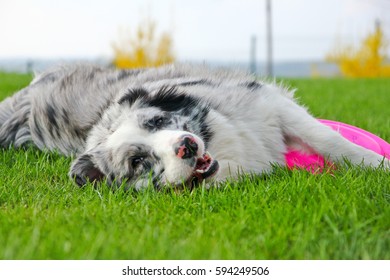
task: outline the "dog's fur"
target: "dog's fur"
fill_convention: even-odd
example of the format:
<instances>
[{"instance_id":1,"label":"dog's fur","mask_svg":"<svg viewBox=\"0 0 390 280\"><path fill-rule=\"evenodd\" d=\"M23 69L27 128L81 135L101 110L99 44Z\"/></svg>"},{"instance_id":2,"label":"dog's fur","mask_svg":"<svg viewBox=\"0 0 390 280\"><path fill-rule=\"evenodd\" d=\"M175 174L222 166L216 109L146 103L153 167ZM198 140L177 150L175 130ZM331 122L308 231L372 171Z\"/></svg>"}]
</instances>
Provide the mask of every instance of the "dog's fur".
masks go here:
<instances>
[{"instance_id":1,"label":"dog's fur","mask_svg":"<svg viewBox=\"0 0 390 280\"><path fill-rule=\"evenodd\" d=\"M68 174L80 185L105 180L108 184L132 186L138 189L150 185L157 188L189 184L194 181L219 181L243 172L258 173L270 171L273 164L284 165L287 148L292 145L316 152L333 161L340 162L345 158L352 163L376 167L383 164L385 168L390 168L390 162L381 156L347 141L336 132L316 120L294 101L292 92L282 87L259 82L251 75L235 71L211 70L203 66L174 65L151 69L118 71L89 65L61 66L37 76L30 85L0 103L0 146L7 147L11 145L18 147L32 143L40 149L56 150L65 155L77 155Z\"/></svg>"}]
</instances>

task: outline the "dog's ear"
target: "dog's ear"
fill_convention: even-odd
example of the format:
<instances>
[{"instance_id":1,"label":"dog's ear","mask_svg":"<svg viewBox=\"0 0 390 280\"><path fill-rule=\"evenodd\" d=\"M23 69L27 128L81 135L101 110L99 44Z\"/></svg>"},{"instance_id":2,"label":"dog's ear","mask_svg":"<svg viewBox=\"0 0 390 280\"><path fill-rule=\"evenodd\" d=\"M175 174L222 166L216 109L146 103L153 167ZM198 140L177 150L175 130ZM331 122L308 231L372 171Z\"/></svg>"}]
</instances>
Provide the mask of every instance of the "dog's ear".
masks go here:
<instances>
[{"instance_id":1,"label":"dog's ear","mask_svg":"<svg viewBox=\"0 0 390 280\"><path fill-rule=\"evenodd\" d=\"M101 171L93 162L91 154L83 154L76 158L73 163L72 163L69 175L79 186L83 186L90 182L94 184L104 179L105 175Z\"/></svg>"}]
</instances>

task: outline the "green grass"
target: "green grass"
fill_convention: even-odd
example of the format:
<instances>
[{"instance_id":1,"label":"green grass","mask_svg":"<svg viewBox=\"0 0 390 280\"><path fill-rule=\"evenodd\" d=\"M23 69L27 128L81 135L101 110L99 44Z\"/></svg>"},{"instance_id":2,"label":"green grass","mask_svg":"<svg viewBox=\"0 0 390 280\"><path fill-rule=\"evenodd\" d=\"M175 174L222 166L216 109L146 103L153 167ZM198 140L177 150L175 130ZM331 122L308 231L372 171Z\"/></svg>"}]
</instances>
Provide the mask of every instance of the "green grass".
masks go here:
<instances>
[{"instance_id":1,"label":"green grass","mask_svg":"<svg viewBox=\"0 0 390 280\"><path fill-rule=\"evenodd\" d=\"M114 192L103 186L96 188L89 186L81 189L73 185L67 177L70 160L53 153L49 154L30 148L26 150L1 150L0 159L0 259L390 259L390 175L384 171L354 168L341 168L332 174L313 175L303 171L290 171L277 167L272 174L264 176L247 176L236 182L227 182L222 188L206 190L202 188L179 193L148 190L139 193L119 191ZM287 83L299 89L297 93L302 103L306 104L316 116L348 122L363 127L390 141L389 117L388 112L390 80L348 80L330 79L318 80L298 79ZM0 99L27 84L32 77L13 74L0 73Z\"/></svg>"}]
</instances>

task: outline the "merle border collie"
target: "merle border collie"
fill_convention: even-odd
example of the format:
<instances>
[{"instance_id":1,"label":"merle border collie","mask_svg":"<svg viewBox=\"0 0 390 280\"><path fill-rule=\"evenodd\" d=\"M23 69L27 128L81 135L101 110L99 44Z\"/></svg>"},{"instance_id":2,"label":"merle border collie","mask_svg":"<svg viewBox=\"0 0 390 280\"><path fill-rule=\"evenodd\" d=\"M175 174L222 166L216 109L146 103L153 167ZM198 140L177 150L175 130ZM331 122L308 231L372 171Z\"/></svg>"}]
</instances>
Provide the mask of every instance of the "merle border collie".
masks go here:
<instances>
[{"instance_id":1,"label":"merle border collie","mask_svg":"<svg viewBox=\"0 0 390 280\"><path fill-rule=\"evenodd\" d=\"M268 84L258 81L252 75L238 71L209 69L205 66L173 65L157 68L134 70L112 70L90 65L72 65L57 67L39 75L26 87L0 103L0 147L19 147L31 144L43 150L54 150L67 156L75 156L68 175L79 185L103 181L112 186L124 185L138 189L150 186L160 189L170 187L191 186L202 181L208 185L230 178L234 178L243 173L260 173L269 172L273 165L285 165L285 152L291 146L320 154L334 162L342 162L345 158L353 164L361 164L366 166L390 168L390 161L375 153L347 141L335 131L319 122L294 100L292 91L272 83Z\"/></svg>"}]
</instances>

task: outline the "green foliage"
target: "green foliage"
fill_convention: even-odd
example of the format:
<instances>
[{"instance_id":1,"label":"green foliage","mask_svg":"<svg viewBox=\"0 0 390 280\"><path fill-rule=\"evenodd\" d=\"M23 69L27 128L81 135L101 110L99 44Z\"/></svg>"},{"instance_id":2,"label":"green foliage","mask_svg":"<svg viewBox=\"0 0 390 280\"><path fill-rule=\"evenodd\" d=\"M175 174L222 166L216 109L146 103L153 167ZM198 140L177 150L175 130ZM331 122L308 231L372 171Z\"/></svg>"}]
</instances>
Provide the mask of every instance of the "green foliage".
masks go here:
<instances>
[{"instance_id":1,"label":"green foliage","mask_svg":"<svg viewBox=\"0 0 390 280\"><path fill-rule=\"evenodd\" d=\"M110 191L106 186L78 188L67 177L70 160L54 153L46 153L30 148L24 150L2 149L0 156L0 259L390 259L390 177L388 173L378 170L361 169L357 167L341 168L332 174L313 175L303 171L292 171L277 167L272 174L260 176L245 176L238 181L228 182L221 188L207 190L203 188L177 193L173 191L157 192L149 189L141 192ZM317 116L336 119L364 126L389 140L389 123L385 108L388 103L388 80L310 80L289 80L289 83L300 89L297 93L303 103L307 104ZM16 88L5 84L0 80L0 92L9 94Z\"/></svg>"}]
</instances>

